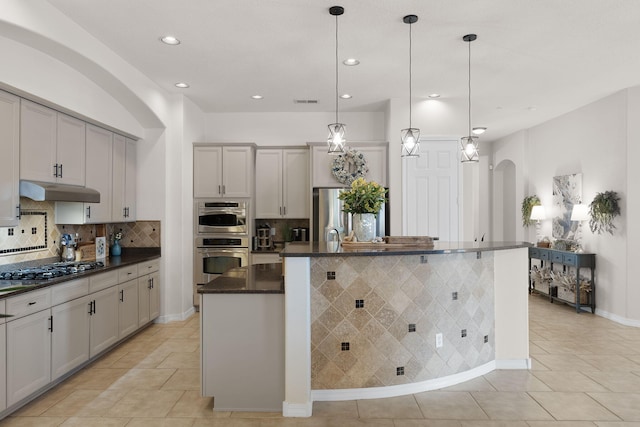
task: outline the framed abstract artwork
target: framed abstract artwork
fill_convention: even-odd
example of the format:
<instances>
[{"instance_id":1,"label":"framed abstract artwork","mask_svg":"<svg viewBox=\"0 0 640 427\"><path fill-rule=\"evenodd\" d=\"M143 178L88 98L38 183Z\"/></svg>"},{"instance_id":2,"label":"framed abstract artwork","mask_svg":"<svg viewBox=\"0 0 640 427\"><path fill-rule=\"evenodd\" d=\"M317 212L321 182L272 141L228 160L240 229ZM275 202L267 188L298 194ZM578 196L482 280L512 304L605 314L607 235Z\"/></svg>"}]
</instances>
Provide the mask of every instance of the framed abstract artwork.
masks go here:
<instances>
[{"instance_id":1,"label":"framed abstract artwork","mask_svg":"<svg viewBox=\"0 0 640 427\"><path fill-rule=\"evenodd\" d=\"M582 174L573 174L569 175L557 176L553 178L553 201L554 215L552 225L552 237L559 240L576 240L576 233L578 229L578 222L570 220L574 204L580 204L582 199Z\"/></svg>"}]
</instances>

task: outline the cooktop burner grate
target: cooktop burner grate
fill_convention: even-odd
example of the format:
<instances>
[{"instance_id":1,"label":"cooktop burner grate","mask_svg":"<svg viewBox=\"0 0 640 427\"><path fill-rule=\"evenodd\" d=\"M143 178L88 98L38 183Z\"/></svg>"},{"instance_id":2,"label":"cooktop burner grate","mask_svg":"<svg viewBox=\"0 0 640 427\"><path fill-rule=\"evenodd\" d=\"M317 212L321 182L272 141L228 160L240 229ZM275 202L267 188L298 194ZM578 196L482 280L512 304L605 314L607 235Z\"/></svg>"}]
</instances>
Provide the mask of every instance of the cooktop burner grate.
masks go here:
<instances>
[{"instance_id":1,"label":"cooktop burner grate","mask_svg":"<svg viewBox=\"0 0 640 427\"><path fill-rule=\"evenodd\" d=\"M44 265L31 268L27 268L0 272L0 280L45 280L63 276L75 274L94 269L104 267L104 263L100 261L95 262L63 262Z\"/></svg>"}]
</instances>

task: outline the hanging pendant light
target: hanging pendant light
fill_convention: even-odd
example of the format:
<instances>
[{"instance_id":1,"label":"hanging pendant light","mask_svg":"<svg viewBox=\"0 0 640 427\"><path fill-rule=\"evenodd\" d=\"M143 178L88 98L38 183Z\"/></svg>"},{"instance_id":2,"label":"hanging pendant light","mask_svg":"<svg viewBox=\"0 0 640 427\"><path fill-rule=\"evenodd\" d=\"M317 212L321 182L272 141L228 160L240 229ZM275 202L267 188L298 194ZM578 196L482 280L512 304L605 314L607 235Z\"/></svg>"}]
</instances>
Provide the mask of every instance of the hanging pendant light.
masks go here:
<instances>
[{"instance_id":1,"label":"hanging pendant light","mask_svg":"<svg viewBox=\"0 0 640 427\"><path fill-rule=\"evenodd\" d=\"M468 78L468 136L461 138L461 163L479 162L478 143L478 136L473 135L471 124L471 42L477 39L477 34L469 34L464 36L463 37L463 41L469 43Z\"/></svg>"},{"instance_id":2,"label":"hanging pendant light","mask_svg":"<svg viewBox=\"0 0 640 427\"><path fill-rule=\"evenodd\" d=\"M412 127L412 53L412 24L418 21L418 15L408 15L403 18L403 22L409 25L409 127L401 130L402 149L401 154L402 157L419 157L419 145L420 129Z\"/></svg>"},{"instance_id":3,"label":"hanging pendant light","mask_svg":"<svg viewBox=\"0 0 640 427\"><path fill-rule=\"evenodd\" d=\"M334 123L328 125L329 130L328 143L328 154L339 154L345 152L345 124L339 122L338 115L338 102L339 98L338 85L338 17L344 13L344 8L340 6L334 6L329 9L329 13L336 18L335 47L335 109L336 119Z\"/></svg>"}]
</instances>

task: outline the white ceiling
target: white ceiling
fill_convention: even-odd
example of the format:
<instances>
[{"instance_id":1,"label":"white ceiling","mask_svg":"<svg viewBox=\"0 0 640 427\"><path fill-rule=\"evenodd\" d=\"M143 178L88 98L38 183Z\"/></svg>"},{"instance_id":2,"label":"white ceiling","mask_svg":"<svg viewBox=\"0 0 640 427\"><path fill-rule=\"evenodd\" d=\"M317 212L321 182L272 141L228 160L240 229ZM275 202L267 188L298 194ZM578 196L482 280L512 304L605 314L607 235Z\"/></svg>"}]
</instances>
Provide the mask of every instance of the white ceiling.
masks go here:
<instances>
[{"instance_id":1,"label":"white ceiling","mask_svg":"<svg viewBox=\"0 0 640 427\"><path fill-rule=\"evenodd\" d=\"M442 94L441 103L451 103L464 126L466 115L468 45L461 38L467 33L478 33L478 40L472 43L472 77L473 125L489 127L483 139L492 140L559 115L624 88L640 84L640 0L221 0L48 0L56 7L167 91L185 94L206 112L278 112L335 111L335 18L328 13L329 6L342 5L346 13L339 18L339 58L357 57L362 63L355 67L340 66L340 92L350 93L354 98L340 101L340 111L382 111L388 98L408 99L408 25L401 22L405 14L417 14L420 20L413 27L413 96L415 102L434 92ZM171 33L183 42L178 46L165 46L158 38ZM295 105L293 99L318 99L318 105ZM192 87L180 90L173 85L179 81L188 82ZM265 98L255 102L250 95L262 94Z\"/></svg>"}]
</instances>

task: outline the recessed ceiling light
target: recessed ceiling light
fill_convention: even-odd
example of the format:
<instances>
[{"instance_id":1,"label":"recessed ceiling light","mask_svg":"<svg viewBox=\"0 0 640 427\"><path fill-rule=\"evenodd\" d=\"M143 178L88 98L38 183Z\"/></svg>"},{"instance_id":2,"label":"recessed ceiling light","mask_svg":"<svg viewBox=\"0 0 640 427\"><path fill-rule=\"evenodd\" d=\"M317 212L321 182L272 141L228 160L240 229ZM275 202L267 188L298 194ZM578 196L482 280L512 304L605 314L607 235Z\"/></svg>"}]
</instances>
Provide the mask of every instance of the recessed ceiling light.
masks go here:
<instances>
[{"instance_id":1,"label":"recessed ceiling light","mask_svg":"<svg viewBox=\"0 0 640 427\"><path fill-rule=\"evenodd\" d=\"M352 97L352 95L348 94L345 93L345 94L340 95L340 98L345 99L351 99Z\"/></svg>"},{"instance_id":2,"label":"recessed ceiling light","mask_svg":"<svg viewBox=\"0 0 640 427\"><path fill-rule=\"evenodd\" d=\"M350 66L355 66L361 63L360 62L360 61L354 58L349 58L343 61L344 66L345 65Z\"/></svg>"},{"instance_id":3,"label":"recessed ceiling light","mask_svg":"<svg viewBox=\"0 0 640 427\"><path fill-rule=\"evenodd\" d=\"M438 98L441 96L440 94L436 93L431 93L433 94L429 94L428 97L433 99Z\"/></svg>"},{"instance_id":4,"label":"recessed ceiling light","mask_svg":"<svg viewBox=\"0 0 640 427\"><path fill-rule=\"evenodd\" d=\"M264 96L260 95L255 94L257 95L252 95L251 98L255 100L260 100L264 98L262 97Z\"/></svg>"},{"instance_id":5,"label":"recessed ceiling light","mask_svg":"<svg viewBox=\"0 0 640 427\"><path fill-rule=\"evenodd\" d=\"M181 43L180 40L173 36L165 36L160 39L163 43L170 45L178 45Z\"/></svg>"},{"instance_id":6,"label":"recessed ceiling light","mask_svg":"<svg viewBox=\"0 0 640 427\"><path fill-rule=\"evenodd\" d=\"M475 135L480 135L484 133L487 129L486 127L475 127L472 129L472 133Z\"/></svg>"},{"instance_id":7,"label":"recessed ceiling light","mask_svg":"<svg viewBox=\"0 0 640 427\"><path fill-rule=\"evenodd\" d=\"M175 86L179 88L189 88L190 86L189 84L182 82L177 82L179 83L175 83Z\"/></svg>"}]
</instances>

